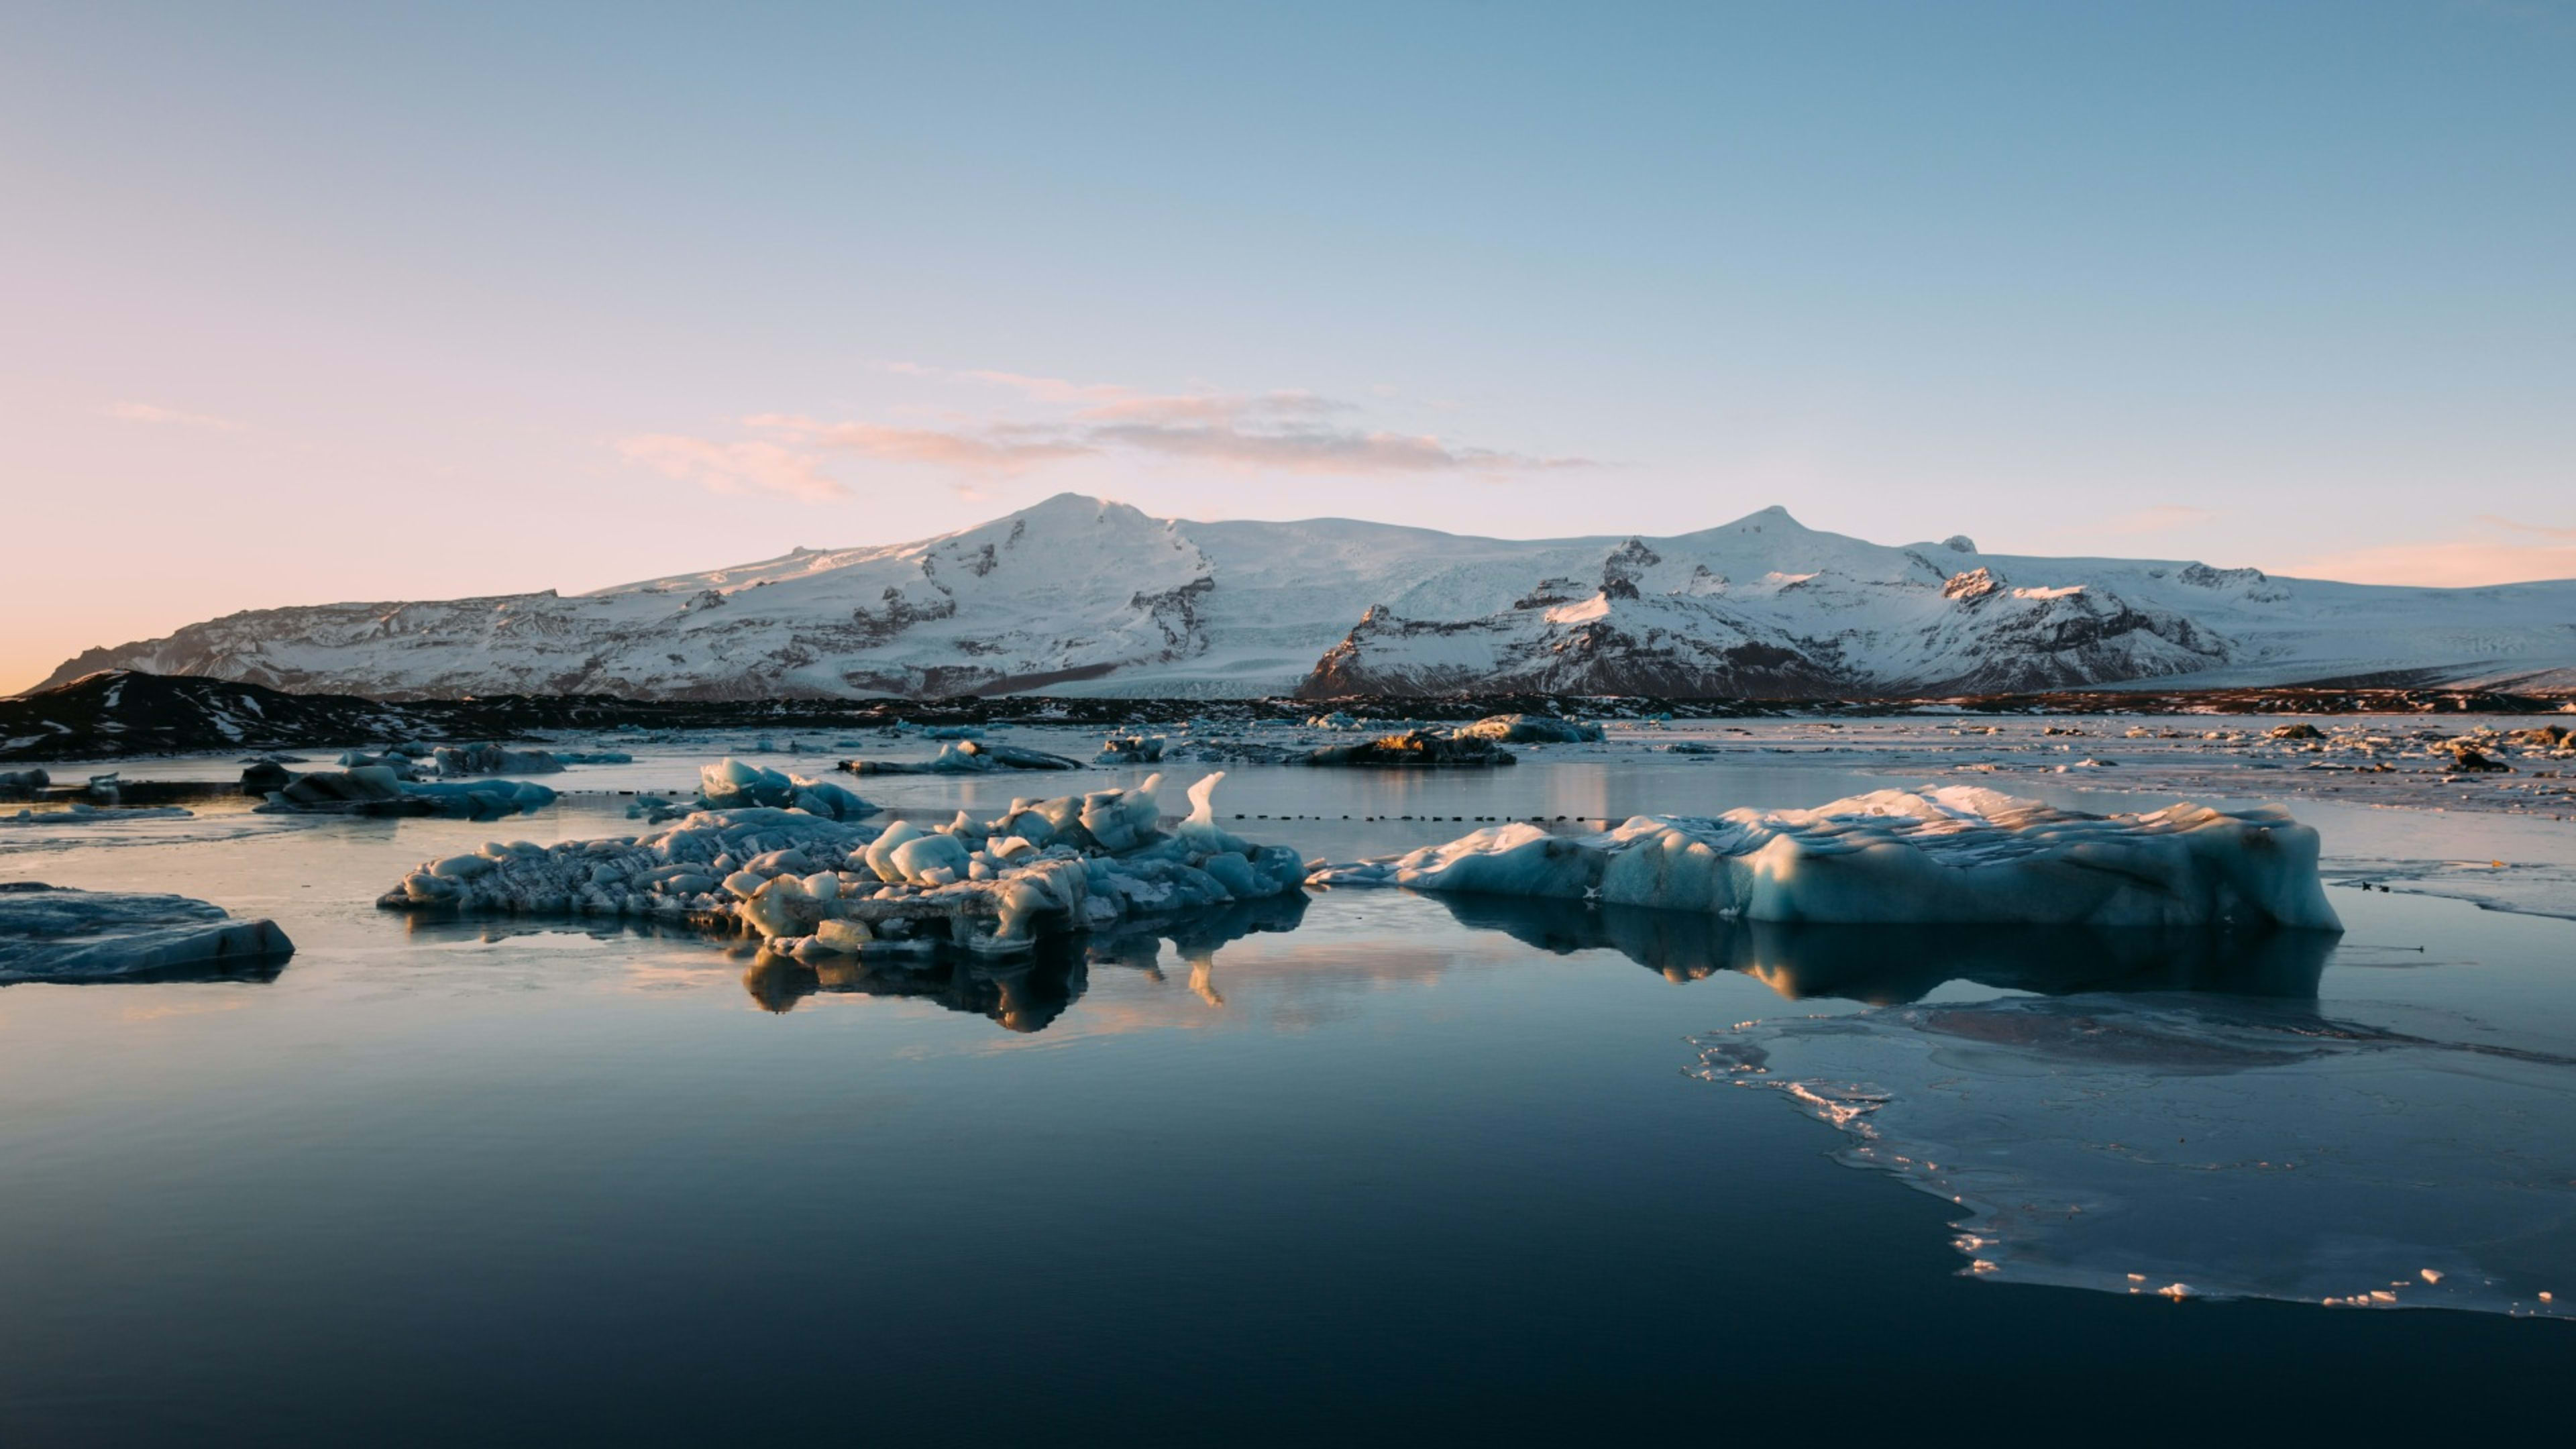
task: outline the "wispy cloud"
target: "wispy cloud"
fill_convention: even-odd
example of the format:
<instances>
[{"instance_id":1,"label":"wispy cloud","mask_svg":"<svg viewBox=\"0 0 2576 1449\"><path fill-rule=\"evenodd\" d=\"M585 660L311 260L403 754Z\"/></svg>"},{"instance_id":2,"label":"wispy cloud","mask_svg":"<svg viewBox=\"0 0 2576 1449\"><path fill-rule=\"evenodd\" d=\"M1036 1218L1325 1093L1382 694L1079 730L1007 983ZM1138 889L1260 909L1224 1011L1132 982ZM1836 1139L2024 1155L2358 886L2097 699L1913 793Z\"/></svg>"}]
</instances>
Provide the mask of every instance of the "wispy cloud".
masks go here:
<instances>
[{"instance_id":1,"label":"wispy cloud","mask_svg":"<svg viewBox=\"0 0 2576 1449\"><path fill-rule=\"evenodd\" d=\"M768 494L820 502L846 497L851 492L846 485L822 473L820 457L765 440L722 442L682 435L654 434L622 439L618 448L628 459L721 494Z\"/></svg>"},{"instance_id":2,"label":"wispy cloud","mask_svg":"<svg viewBox=\"0 0 2576 1449\"><path fill-rule=\"evenodd\" d=\"M211 415L187 412L136 401L121 401L98 408L101 415L127 421L156 425L190 427L229 432L246 431L246 425L229 419Z\"/></svg>"},{"instance_id":3,"label":"wispy cloud","mask_svg":"<svg viewBox=\"0 0 2576 1449\"><path fill-rule=\"evenodd\" d=\"M790 438L811 449L868 458L918 463L969 473L1015 474L1042 464L1095 453L1098 448L1030 426L1002 424L961 431L889 426L865 422L830 422L800 415L760 414L742 420L747 427Z\"/></svg>"},{"instance_id":4,"label":"wispy cloud","mask_svg":"<svg viewBox=\"0 0 2576 1449\"><path fill-rule=\"evenodd\" d=\"M1149 453L1207 461L1246 469L1346 475L1472 471L1501 472L1592 467L1590 459L1539 457L1480 448L1451 446L1435 436L1320 428L1249 431L1232 425L1184 426L1121 423L1093 427L1088 436L1103 443L1121 445Z\"/></svg>"},{"instance_id":5,"label":"wispy cloud","mask_svg":"<svg viewBox=\"0 0 2576 1449\"><path fill-rule=\"evenodd\" d=\"M1023 401L1008 414L931 427L775 413L742 418L748 438L725 440L662 434L627 439L619 445L628 458L721 491L755 491L821 500L843 497L851 491L829 470L846 463L899 464L943 474L962 492L1058 463L1101 457L1182 460L1243 470L1351 476L1451 473L1493 475L1597 466L1586 458L1526 454L1365 426L1363 405L1302 390L1165 392L989 370L949 370L911 363L887 363L882 370L941 382L1007 390Z\"/></svg>"}]
</instances>

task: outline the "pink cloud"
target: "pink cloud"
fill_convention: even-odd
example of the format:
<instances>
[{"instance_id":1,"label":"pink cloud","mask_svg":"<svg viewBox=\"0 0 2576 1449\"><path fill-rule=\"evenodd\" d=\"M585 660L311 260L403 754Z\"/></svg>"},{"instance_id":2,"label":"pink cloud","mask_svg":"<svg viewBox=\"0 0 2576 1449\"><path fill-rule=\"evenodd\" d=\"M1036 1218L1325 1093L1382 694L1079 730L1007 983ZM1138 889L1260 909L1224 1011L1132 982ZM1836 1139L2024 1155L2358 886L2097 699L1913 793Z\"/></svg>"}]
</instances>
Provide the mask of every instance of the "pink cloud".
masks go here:
<instances>
[{"instance_id":1,"label":"pink cloud","mask_svg":"<svg viewBox=\"0 0 2576 1449\"><path fill-rule=\"evenodd\" d=\"M624 439L618 445L623 456L676 478L697 483L719 494L772 494L812 501L827 501L848 496L848 487L820 472L820 460L810 454L762 440L723 442L679 435L655 434Z\"/></svg>"},{"instance_id":2,"label":"pink cloud","mask_svg":"<svg viewBox=\"0 0 2576 1449\"><path fill-rule=\"evenodd\" d=\"M1201 459L1246 468L1347 475L1465 471L1497 472L1595 467L1590 460L1568 457L1535 457L1480 448L1454 447L1433 436L1317 429L1252 432L1229 426L1187 426L1112 424L1091 429L1091 438L1157 454Z\"/></svg>"},{"instance_id":3,"label":"pink cloud","mask_svg":"<svg viewBox=\"0 0 2576 1449\"><path fill-rule=\"evenodd\" d=\"M962 431L896 427L865 422L828 422L804 416L767 414L744 418L746 426L791 436L812 447L882 460L914 462L967 472L1015 474L1040 465L1092 453L1098 450L1079 441L1030 437L1031 430L1014 428Z\"/></svg>"},{"instance_id":4,"label":"pink cloud","mask_svg":"<svg viewBox=\"0 0 2576 1449\"><path fill-rule=\"evenodd\" d=\"M1008 388L1049 407L1051 420L1001 417L930 427L774 413L745 417L742 425L760 436L739 443L662 434L630 439L620 446L630 458L725 491L761 491L815 499L845 497L848 489L821 470L834 456L915 466L948 473L961 490L1075 459L1115 454L1192 460L1242 469L1351 476L1453 472L1492 474L1598 466L1585 458L1532 455L1452 444L1436 436L1336 426L1332 420L1360 406L1304 390L1163 393L990 370L957 371L898 361L879 366L904 375Z\"/></svg>"}]
</instances>

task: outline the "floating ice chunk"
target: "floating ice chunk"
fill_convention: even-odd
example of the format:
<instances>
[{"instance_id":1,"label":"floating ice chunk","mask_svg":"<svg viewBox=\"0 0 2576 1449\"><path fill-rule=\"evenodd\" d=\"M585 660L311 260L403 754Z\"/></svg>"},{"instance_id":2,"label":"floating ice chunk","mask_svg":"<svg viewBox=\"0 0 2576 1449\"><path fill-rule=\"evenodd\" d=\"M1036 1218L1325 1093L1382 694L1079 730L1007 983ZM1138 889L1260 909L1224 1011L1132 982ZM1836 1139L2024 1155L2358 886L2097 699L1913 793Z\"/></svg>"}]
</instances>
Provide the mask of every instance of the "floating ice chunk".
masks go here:
<instances>
[{"instance_id":1,"label":"floating ice chunk","mask_svg":"<svg viewBox=\"0 0 2576 1449\"><path fill-rule=\"evenodd\" d=\"M545 808L559 798L551 788L525 781L481 780L420 783L406 780L390 765L363 765L343 771L318 771L292 777L280 787L267 792L267 803L255 808L257 814L350 814L376 816L445 816L483 820ZM255 777L264 767L255 766L245 774L245 790L267 781Z\"/></svg>"},{"instance_id":2,"label":"floating ice chunk","mask_svg":"<svg viewBox=\"0 0 2576 1449\"><path fill-rule=\"evenodd\" d=\"M2317 834L2274 807L2232 814L2185 803L2147 814L2098 816L2058 809L1978 787L1929 787L1868 793L1809 810L1739 810L1714 818L1640 816L1598 834L1556 835L1528 823L1493 827L1400 856L1319 870L1309 883L1328 886L1392 886L1653 906L1763 920L1897 924L1970 923L2124 926L2261 925L2341 930L2319 880Z\"/></svg>"},{"instance_id":3,"label":"floating ice chunk","mask_svg":"<svg viewBox=\"0 0 2576 1449\"><path fill-rule=\"evenodd\" d=\"M1031 749L966 740L943 744L938 753L927 761L915 762L855 759L841 761L837 768L853 774L978 774L1000 769L1037 770L1068 770L1080 768L1079 762L1066 757Z\"/></svg>"},{"instance_id":4,"label":"floating ice chunk","mask_svg":"<svg viewBox=\"0 0 2576 1449\"><path fill-rule=\"evenodd\" d=\"M489 742L458 746L440 746L431 753L435 771L441 777L506 774L553 773L564 769L563 763L553 754L543 749L515 750Z\"/></svg>"},{"instance_id":5,"label":"floating ice chunk","mask_svg":"<svg viewBox=\"0 0 2576 1449\"><path fill-rule=\"evenodd\" d=\"M1362 766L1413 767L1455 765L1491 766L1516 764L1516 757L1485 737L1416 729L1353 744L1321 747L1305 756L1305 764L1320 766Z\"/></svg>"},{"instance_id":6,"label":"floating ice chunk","mask_svg":"<svg viewBox=\"0 0 2576 1449\"><path fill-rule=\"evenodd\" d=\"M213 904L175 895L90 892L34 883L0 883L0 981L98 981L171 973L252 970L281 963L294 949L284 933L268 920L237 920Z\"/></svg>"},{"instance_id":7,"label":"floating ice chunk","mask_svg":"<svg viewBox=\"0 0 2576 1449\"><path fill-rule=\"evenodd\" d=\"M1095 763L1105 765L1149 763L1160 761L1168 742L1165 736L1128 735L1107 737Z\"/></svg>"},{"instance_id":8,"label":"floating ice chunk","mask_svg":"<svg viewBox=\"0 0 2576 1449\"><path fill-rule=\"evenodd\" d=\"M1461 728L1454 733L1460 738L1479 738L1502 743L1550 743L1597 742L1604 739L1601 725L1551 716L1514 713L1491 716Z\"/></svg>"},{"instance_id":9,"label":"floating ice chunk","mask_svg":"<svg viewBox=\"0 0 2576 1449\"><path fill-rule=\"evenodd\" d=\"M717 810L763 807L795 809L834 820L854 820L877 812L877 807L837 784L757 767L729 757L701 768L700 805Z\"/></svg>"},{"instance_id":10,"label":"floating ice chunk","mask_svg":"<svg viewBox=\"0 0 2576 1449\"><path fill-rule=\"evenodd\" d=\"M937 831L904 820L880 830L797 809L756 808L698 812L652 835L540 847L490 844L470 858L424 862L379 900L383 907L579 913L686 919L714 929L749 929L798 959L860 946L875 952L943 942L982 952L1025 951L1043 933L1086 930L1135 918L1163 916L1296 892L1305 871L1295 850L1248 843L1215 827L1204 785L1195 798L1200 813L1174 834L1160 830L1159 776L1134 789L1015 803L1004 816L980 824L963 815ZM828 922L854 922L865 931L823 931Z\"/></svg>"},{"instance_id":11,"label":"floating ice chunk","mask_svg":"<svg viewBox=\"0 0 2576 1449\"><path fill-rule=\"evenodd\" d=\"M2576 1157L2576 1059L2496 1044L2493 1027L2427 1012L2402 1020L2407 1029L2320 1016L2313 1005L2210 998L2091 995L1918 1006L1754 1023L1699 1038L1704 1079L1772 1090L1851 1139L1842 1157L1960 1206L1955 1243L1975 1278L2179 1297L2262 1297L2339 1307L2443 1307L2536 1316L2576 1317L2546 1286L2576 1280L2576 1192L2563 1167Z\"/></svg>"},{"instance_id":12,"label":"floating ice chunk","mask_svg":"<svg viewBox=\"0 0 2576 1449\"><path fill-rule=\"evenodd\" d=\"M51 778L44 769L0 772L0 798L17 799L32 798L50 786Z\"/></svg>"}]
</instances>

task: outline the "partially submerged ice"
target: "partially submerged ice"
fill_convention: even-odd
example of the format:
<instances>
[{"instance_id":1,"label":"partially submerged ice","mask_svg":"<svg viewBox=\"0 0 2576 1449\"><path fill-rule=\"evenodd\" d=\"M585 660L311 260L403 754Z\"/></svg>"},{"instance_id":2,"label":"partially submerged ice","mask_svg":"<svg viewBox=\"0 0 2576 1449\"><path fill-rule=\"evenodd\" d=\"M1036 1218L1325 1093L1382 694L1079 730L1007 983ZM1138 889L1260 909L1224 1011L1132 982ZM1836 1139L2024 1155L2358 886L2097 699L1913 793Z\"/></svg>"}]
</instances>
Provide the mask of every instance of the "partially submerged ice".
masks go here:
<instances>
[{"instance_id":1,"label":"partially submerged ice","mask_svg":"<svg viewBox=\"0 0 2576 1449\"><path fill-rule=\"evenodd\" d=\"M1457 737L1486 739L1499 743L1565 743L1600 742L1606 737L1600 724L1554 716L1512 713L1486 717L1455 731Z\"/></svg>"},{"instance_id":2,"label":"partially submerged ice","mask_svg":"<svg viewBox=\"0 0 2576 1449\"><path fill-rule=\"evenodd\" d=\"M237 920L217 905L177 895L85 891L31 882L0 882L0 983L31 981L84 982L173 974L213 974L277 966L293 952L292 942L270 920Z\"/></svg>"},{"instance_id":3,"label":"partially submerged ice","mask_svg":"<svg viewBox=\"0 0 2576 1449\"><path fill-rule=\"evenodd\" d=\"M2260 1297L2348 1308L2444 1307L2530 1316L2576 1317L2576 1182L2576 1059L2514 1044L2492 1025L2433 1011L2361 1006L2378 1020L2326 1016L2309 1002L2106 994L1923 1005L1749 1023L1698 1038L1704 1079L1769 1090L1846 1135L1843 1162L1881 1171L1956 1206L1953 1241L1969 1277L2174 1298Z\"/></svg>"},{"instance_id":4,"label":"partially submerged ice","mask_svg":"<svg viewBox=\"0 0 2576 1449\"><path fill-rule=\"evenodd\" d=\"M836 768L852 774L980 774L1002 769L1051 771L1079 769L1081 763L1070 758L1029 748L991 743L969 738L945 743L930 760L916 762L863 759L842 760Z\"/></svg>"},{"instance_id":5,"label":"partially submerged ice","mask_svg":"<svg viewBox=\"0 0 2576 1449\"><path fill-rule=\"evenodd\" d=\"M264 791L266 802L254 810L264 814L348 814L378 816L439 815L483 820L545 808L558 798L553 789L530 782L502 780L420 782L407 779L391 765L369 764L338 771L318 771L292 776L282 785ZM272 766L254 766L244 776L245 791L273 783Z\"/></svg>"},{"instance_id":6,"label":"partially submerged ice","mask_svg":"<svg viewBox=\"0 0 2576 1449\"><path fill-rule=\"evenodd\" d=\"M837 784L754 766L729 757L701 768L700 806L714 811L759 807L799 810L833 820L855 820L877 812L877 807Z\"/></svg>"},{"instance_id":7,"label":"partially submerged ice","mask_svg":"<svg viewBox=\"0 0 2576 1449\"><path fill-rule=\"evenodd\" d=\"M1763 921L2141 926L2265 926L2341 930L2318 877L2318 836L2274 807L2232 813L2181 803L2146 814L2099 816L2059 809L1980 787L1927 787L1859 795L1809 810L1737 810L1715 818L1639 816L1605 832L1563 836L1526 823L1492 827L1408 854L1317 871L1310 882L1321 886L1389 886L1661 907Z\"/></svg>"},{"instance_id":8,"label":"partially submerged ice","mask_svg":"<svg viewBox=\"0 0 2576 1449\"><path fill-rule=\"evenodd\" d=\"M1041 933L1084 930L1296 891L1305 871L1293 850L1245 842L1217 826L1210 801L1218 773L1191 787L1192 814L1168 832L1161 827L1160 775L1132 789L1014 803L1002 816L978 823L964 815L932 830L904 820L880 829L808 810L759 807L700 811L651 834L555 845L491 844L476 852L424 863L379 900L385 908L569 913L683 920L711 929L756 932L774 951L803 958L949 944L980 952L1025 951Z\"/></svg>"}]
</instances>

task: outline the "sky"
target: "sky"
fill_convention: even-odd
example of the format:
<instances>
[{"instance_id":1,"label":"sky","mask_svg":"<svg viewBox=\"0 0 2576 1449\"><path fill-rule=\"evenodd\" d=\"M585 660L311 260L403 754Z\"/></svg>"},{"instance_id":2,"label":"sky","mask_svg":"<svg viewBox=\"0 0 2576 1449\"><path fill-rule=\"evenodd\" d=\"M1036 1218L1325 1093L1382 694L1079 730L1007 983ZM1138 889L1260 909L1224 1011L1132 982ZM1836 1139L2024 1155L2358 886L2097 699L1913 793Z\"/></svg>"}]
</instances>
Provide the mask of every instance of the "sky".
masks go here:
<instances>
[{"instance_id":1,"label":"sky","mask_svg":"<svg viewBox=\"0 0 2576 1449\"><path fill-rule=\"evenodd\" d=\"M1505 536L1686 532L1780 503L1809 525L1897 543L1968 533L1989 551L2183 558L2361 581L2467 585L2576 572L2576 0L1567 4L564 4L382 6L14 1L0 24L0 690L27 687L71 654L248 607L597 587L785 553L931 536L1073 489L1192 519L1352 516Z\"/></svg>"}]
</instances>

